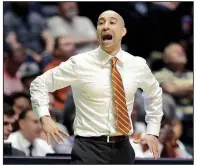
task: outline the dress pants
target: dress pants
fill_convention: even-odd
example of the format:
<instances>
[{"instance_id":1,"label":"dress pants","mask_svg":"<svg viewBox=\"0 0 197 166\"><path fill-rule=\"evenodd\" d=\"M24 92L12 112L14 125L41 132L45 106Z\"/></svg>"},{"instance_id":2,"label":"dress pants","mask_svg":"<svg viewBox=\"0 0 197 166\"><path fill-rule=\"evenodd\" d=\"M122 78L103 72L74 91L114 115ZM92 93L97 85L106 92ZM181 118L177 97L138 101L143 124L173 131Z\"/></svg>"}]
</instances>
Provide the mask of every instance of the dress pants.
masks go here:
<instances>
[{"instance_id":1,"label":"dress pants","mask_svg":"<svg viewBox=\"0 0 197 166\"><path fill-rule=\"evenodd\" d=\"M88 137L82 137L76 136L71 154L72 165L73 164L133 164L135 159L135 153L129 141L129 137L125 137L125 139L118 141L114 143L108 143L107 140L104 140L92 139Z\"/></svg>"}]
</instances>

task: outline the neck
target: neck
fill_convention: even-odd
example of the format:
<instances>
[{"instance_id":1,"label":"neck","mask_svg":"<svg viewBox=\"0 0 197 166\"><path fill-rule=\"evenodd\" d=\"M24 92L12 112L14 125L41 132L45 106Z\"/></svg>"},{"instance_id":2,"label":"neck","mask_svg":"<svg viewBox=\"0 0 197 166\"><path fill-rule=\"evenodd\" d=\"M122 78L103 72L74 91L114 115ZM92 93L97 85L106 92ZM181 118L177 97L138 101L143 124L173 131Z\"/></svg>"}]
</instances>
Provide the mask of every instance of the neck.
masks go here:
<instances>
[{"instance_id":1,"label":"neck","mask_svg":"<svg viewBox=\"0 0 197 166\"><path fill-rule=\"evenodd\" d=\"M64 16L64 14L60 13L60 15L63 19L69 21L67 22L72 22L72 18L67 18L69 17Z\"/></svg>"},{"instance_id":2,"label":"neck","mask_svg":"<svg viewBox=\"0 0 197 166\"><path fill-rule=\"evenodd\" d=\"M114 56L120 51L120 47L116 47L118 48L116 49L110 48L112 49L102 48L102 49L109 54L109 55Z\"/></svg>"},{"instance_id":3,"label":"neck","mask_svg":"<svg viewBox=\"0 0 197 166\"><path fill-rule=\"evenodd\" d=\"M65 57L65 55L58 53L56 53L55 58L56 59L62 61L66 61L70 58Z\"/></svg>"},{"instance_id":4,"label":"neck","mask_svg":"<svg viewBox=\"0 0 197 166\"><path fill-rule=\"evenodd\" d=\"M183 64L172 64L174 65L170 65L170 67L174 72L179 73L180 73L180 74L184 72L185 68Z\"/></svg>"}]
</instances>

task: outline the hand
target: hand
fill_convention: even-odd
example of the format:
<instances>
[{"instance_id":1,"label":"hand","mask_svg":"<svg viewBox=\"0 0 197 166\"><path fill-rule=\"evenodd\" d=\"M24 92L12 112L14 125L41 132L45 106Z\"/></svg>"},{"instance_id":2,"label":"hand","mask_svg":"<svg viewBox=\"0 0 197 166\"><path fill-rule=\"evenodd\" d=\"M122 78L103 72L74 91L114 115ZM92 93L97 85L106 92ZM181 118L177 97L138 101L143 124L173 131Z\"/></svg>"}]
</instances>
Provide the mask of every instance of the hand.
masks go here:
<instances>
[{"instance_id":1,"label":"hand","mask_svg":"<svg viewBox=\"0 0 197 166\"><path fill-rule=\"evenodd\" d=\"M42 56L34 51L30 49L26 48L28 49L25 50L26 54L31 55L32 58L38 63L40 63L41 59L42 61Z\"/></svg>"},{"instance_id":2,"label":"hand","mask_svg":"<svg viewBox=\"0 0 197 166\"><path fill-rule=\"evenodd\" d=\"M41 124L43 128L44 133L45 132L47 139L47 143L50 144L50 136L52 136L55 141L59 144L63 143L64 141L64 139L61 134L66 135L64 136L68 136L69 135L65 132L57 128L55 122L50 118L52 117L47 116L43 116L42 118L41 116L40 122L41 120ZM58 140L57 136L58 136L61 141Z\"/></svg>"},{"instance_id":3,"label":"hand","mask_svg":"<svg viewBox=\"0 0 197 166\"><path fill-rule=\"evenodd\" d=\"M135 140L134 139L134 143L138 143L147 144L149 148L151 153L153 153L154 159L158 159L160 155L159 154L158 140L155 136L143 133L140 138L141 139Z\"/></svg>"}]
</instances>

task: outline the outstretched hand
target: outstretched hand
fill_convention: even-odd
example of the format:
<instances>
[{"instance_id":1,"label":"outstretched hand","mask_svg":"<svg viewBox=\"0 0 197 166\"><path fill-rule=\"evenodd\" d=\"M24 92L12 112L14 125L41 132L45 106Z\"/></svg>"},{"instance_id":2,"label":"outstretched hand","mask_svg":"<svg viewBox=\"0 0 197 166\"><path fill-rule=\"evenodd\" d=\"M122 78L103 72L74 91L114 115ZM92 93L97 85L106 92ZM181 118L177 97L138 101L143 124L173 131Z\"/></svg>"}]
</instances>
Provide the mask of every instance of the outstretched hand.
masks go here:
<instances>
[{"instance_id":1,"label":"outstretched hand","mask_svg":"<svg viewBox=\"0 0 197 166\"><path fill-rule=\"evenodd\" d=\"M42 118L40 119L43 130L45 132L47 139L47 143L50 144L50 137L52 136L55 141L59 144L63 143L64 141L64 137L63 139L62 134L66 136L67 136L69 135L65 132L57 128L57 127L55 123L51 118L52 117L46 116L42 116L44 117L40 117Z\"/></svg>"},{"instance_id":2,"label":"outstretched hand","mask_svg":"<svg viewBox=\"0 0 197 166\"><path fill-rule=\"evenodd\" d=\"M143 133L140 138L141 139L135 140L134 139L134 143L138 143L147 144L149 148L151 153L153 153L154 159L158 159L160 156L159 151L158 140L155 136L148 134Z\"/></svg>"}]
</instances>

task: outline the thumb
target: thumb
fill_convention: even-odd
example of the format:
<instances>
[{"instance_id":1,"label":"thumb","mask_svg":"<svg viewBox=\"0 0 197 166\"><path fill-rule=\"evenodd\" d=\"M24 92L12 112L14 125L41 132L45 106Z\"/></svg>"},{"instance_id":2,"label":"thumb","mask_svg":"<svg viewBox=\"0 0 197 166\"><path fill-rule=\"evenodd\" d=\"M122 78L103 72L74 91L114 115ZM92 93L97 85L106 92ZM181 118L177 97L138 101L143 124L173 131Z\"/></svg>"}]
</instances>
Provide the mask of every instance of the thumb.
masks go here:
<instances>
[{"instance_id":1,"label":"thumb","mask_svg":"<svg viewBox=\"0 0 197 166\"><path fill-rule=\"evenodd\" d=\"M136 144L141 143L141 140L139 139L135 139L132 141Z\"/></svg>"}]
</instances>

